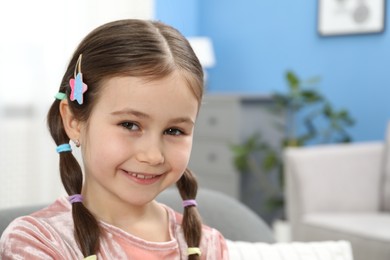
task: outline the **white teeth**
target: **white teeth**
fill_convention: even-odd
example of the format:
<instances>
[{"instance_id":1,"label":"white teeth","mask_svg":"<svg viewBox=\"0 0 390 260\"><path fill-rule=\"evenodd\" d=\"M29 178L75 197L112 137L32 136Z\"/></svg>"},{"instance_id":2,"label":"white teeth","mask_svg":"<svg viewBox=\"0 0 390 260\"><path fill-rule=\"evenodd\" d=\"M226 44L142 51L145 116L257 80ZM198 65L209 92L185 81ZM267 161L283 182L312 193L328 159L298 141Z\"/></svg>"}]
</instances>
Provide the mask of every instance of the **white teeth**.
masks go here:
<instances>
[{"instance_id":1,"label":"white teeth","mask_svg":"<svg viewBox=\"0 0 390 260\"><path fill-rule=\"evenodd\" d=\"M141 174L131 173L131 176L141 179L150 179L156 177L153 175L148 176Z\"/></svg>"}]
</instances>

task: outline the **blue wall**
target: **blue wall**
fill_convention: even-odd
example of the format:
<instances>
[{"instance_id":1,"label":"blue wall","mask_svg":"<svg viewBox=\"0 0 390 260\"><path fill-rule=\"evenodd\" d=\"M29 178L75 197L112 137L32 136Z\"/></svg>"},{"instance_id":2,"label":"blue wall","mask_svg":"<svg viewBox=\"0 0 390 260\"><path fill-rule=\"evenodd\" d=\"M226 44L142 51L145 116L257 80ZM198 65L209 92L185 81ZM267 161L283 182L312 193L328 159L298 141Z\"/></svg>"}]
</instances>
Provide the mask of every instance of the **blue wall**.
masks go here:
<instances>
[{"instance_id":1,"label":"blue wall","mask_svg":"<svg viewBox=\"0 0 390 260\"><path fill-rule=\"evenodd\" d=\"M167 23L173 26L180 31L186 36L193 36L198 35L199 28L198 27L198 21L197 23L199 13L198 9L199 1L195 0L155 0L155 18L162 21Z\"/></svg>"},{"instance_id":2,"label":"blue wall","mask_svg":"<svg viewBox=\"0 0 390 260\"><path fill-rule=\"evenodd\" d=\"M286 89L284 74L287 69L294 70L302 79L317 75L323 78L319 86L322 93L328 97L336 108L347 108L358 122L350 131L355 141L383 140L387 121L390 119L390 35L388 31L380 34L330 37L320 37L317 32L317 1L308 1L304 0L286 1L277 0L269 1L232 0L228 1L216 0L183 1L177 0L156 0L156 17L179 28L186 36L197 35L209 36L213 39L217 61L216 67L209 70L208 92L217 92L269 93L276 90L281 91ZM388 4L386 12L390 12ZM389 19L387 14L386 25Z\"/></svg>"}]
</instances>

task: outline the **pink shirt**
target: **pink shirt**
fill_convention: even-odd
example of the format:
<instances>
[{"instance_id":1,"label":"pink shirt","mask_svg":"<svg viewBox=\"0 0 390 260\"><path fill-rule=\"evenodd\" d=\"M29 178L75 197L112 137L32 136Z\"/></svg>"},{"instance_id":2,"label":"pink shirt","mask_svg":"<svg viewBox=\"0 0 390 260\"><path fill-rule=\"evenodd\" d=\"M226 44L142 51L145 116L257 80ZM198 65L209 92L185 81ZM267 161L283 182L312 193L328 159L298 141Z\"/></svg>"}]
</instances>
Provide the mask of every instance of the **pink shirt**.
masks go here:
<instances>
[{"instance_id":1,"label":"pink shirt","mask_svg":"<svg viewBox=\"0 0 390 260\"><path fill-rule=\"evenodd\" d=\"M48 207L32 214L28 216L21 217L13 221L7 228L2 235L0 242L0 259L4 260L13 259L84 259L78 247L73 234L73 223L71 210L71 206L65 197L61 197ZM132 235L112 225L100 221L101 226L106 235L100 237L100 250L97 255L98 259L145 259L150 260L171 259L169 260L187 259L187 247L181 226L182 215L163 205L167 209L170 225L169 229L171 240L167 242L149 242ZM203 225L203 233L200 248L202 253L201 258L211 260L228 259L228 255L226 243L222 235L217 230Z\"/></svg>"}]
</instances>

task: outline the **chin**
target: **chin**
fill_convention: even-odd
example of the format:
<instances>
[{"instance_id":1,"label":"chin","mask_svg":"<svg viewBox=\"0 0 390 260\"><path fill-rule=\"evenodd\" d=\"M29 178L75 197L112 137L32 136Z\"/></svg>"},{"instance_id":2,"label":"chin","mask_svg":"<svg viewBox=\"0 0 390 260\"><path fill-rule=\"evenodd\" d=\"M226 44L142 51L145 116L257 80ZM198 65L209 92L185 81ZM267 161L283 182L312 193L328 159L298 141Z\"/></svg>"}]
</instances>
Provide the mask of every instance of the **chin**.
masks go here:
<instances>
[{"instance_id":1,"label":"chin","mask_svg":"<svg viewBox=\"0 0 390 260\"><path fill-rule=\"evenodd\" d=\"M135 194L137 195L128 196L125 198L122 199L128 203L128 204L136 206L143 206L151 202L156 198L158 194L146 194L140 195L142 194Z\"/></svg>"}]
</instances>

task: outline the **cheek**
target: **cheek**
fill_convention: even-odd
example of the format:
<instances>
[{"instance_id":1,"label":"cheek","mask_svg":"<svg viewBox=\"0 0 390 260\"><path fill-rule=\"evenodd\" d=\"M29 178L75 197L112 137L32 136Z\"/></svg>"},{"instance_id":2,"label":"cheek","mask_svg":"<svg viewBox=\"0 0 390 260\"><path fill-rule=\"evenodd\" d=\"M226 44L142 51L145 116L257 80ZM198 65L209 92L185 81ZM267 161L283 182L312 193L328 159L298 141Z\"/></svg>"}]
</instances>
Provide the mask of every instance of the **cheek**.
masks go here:
<instances>
[{"instance_id":1,"label":"cheek","mask_svg":"<svg viewBox=\"0 0 390 260\"><path fill-rule=\"evenodd\" d=\"M192 145L192 139L185 142L180 145L174 150L169 153L169 159L175 162L171 165L175 165L175 169L178 171L183 172L187 168L190 158L191 151Z\"/></svg>"},{"instance_id":2,"label":"cheek","mask_svg":"<svg viewBox=\"0 0 390 260\"><path fill-rule=\"evenodd\" d=\"M125 154L126 147L126 143L120 138L116 135L109 131L90 131L86 137L85 148L83 152L83 156L88 162L91 166L95 165L104 166L104 164L115 161L115 158L119 159L120 155Z\"/></svg>"}]
</instances>

